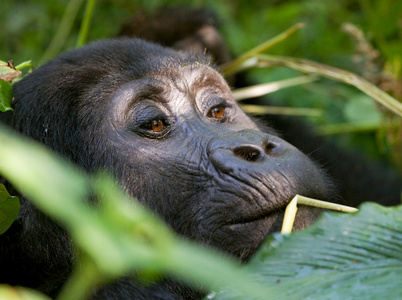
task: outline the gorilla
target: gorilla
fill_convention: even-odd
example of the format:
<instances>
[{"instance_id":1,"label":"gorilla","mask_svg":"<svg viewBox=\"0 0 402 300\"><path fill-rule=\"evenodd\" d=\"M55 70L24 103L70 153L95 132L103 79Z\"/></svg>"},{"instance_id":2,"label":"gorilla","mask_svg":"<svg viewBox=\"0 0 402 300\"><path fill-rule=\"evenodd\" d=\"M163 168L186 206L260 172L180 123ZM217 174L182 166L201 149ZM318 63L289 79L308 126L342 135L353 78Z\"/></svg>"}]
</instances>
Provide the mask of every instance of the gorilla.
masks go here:
<instances>
[{"instance_id":1,"label":"gorilla","mask_svg":"<svg viewBox=\"0 0 402 300\"><path fill-rule=\"evenodd\" d=\"M231 96L231 91L224 79L205 56L180 52L138 39L121 38L96 42L80 49L68 52L40 67L15 85L14 92L13 111L1 114L0 119L14 129L46 145L90 173L100 169L107 169L118 179L126 193L150 208L180 235L221 250L243 261L250 257L269 233L280 230L284 208L296 193L325 200L331 200L334 194L332 185L323 171L311 160L268 128L246 115ZM70 273L75 260L69 238L65 231L36 209L29 201L22 197L20 215L9 230L0 237L0 282L31 287L54 297ZM167 279L142 287L133 277L121 280L94 292L93 299L199 299L204 294ZM317 217L318 209L301 208L294 227L301 230Z\"/></svg>"},{"instance_id":2,"label":"gorilla","mask_svg":"<svg viewBox=\"0 0 402 300\"><path fill-rule=\"evenodd\" d=\"M120 183L125 192L151 209L181 236L218 249L244 262L255 252L268 234L280 230L284 208L296 193L328 201L339 201L338 190L348 205L356 205L365 200L373 200L390 205L399 203L401 180L393 173L368 163L361 158L311 135L305 124L272 116L268 120L288 140L306 153L309 157L281 138L274 129L260 120L246 115L232 98L230 88L211 59L217 64L225 63L230 57L211 15L202 10L174 9L143 17L137 16L134 23L127 23L119 34L143 38L120 38L96 42L79 49L70 51L47 63L14 85L13 111L0 114L0 121L17 131L46 145L90 173L107 169ZM20 195L21 211L11 228L0 236L0 283L30 287L55 297L76 263L71 241L64 229L40 212L29 200ZM167 277L143 286L135 277L127 277L93 291L92 299L201 299L206 291L193 289ZM304 228L316 219L321 210L300 206L295 223L296 230ZM330 177L336 180L337 190L325 172L310 157L328 164ZM230 78L237 85L242 85L242 78ZM7 185L9 190L17 194L11 185Z\"/></svg>"}]
</instances>

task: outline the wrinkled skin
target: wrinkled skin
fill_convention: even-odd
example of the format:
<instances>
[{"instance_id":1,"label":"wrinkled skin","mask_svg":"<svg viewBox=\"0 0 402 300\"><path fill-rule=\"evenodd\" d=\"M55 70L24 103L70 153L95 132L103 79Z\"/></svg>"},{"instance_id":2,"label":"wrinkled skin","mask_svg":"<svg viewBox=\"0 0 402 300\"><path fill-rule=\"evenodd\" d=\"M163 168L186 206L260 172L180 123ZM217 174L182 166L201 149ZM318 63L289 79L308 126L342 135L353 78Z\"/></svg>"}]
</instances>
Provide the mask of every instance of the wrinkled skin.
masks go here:
<instances>
[{"instance_id":1,"label":"wrinkled skin","mask_svg":"<svg viewBox=\"0 0 402 300\"><path fill-rule=\"evenodd\" d=\"M110 170L120 180L125 191L156 212L177 232L191 239L213 246L244 260L254 252L269 233L280 230L284 208L296 193L327 200L332 191L326 177L308 157L264 127L249 118L233 100L230 89L222 77L204 57L193 57L138 40L123 39L97 43L66 54L48 63L15 85L14 113L2 116L12 127L52 148L90 172L100 169ZM69 272L74 259L64 232L41 214L28 202L23 205L21 214L13 228L0 238L0 268L13 274L4 279L0 276L1 281L30 286L54 295ZM139 287L130 280L125 280L99 291L94 297L100 299L153 299L197 299L200 294L169 281L146 288ZM302 209L295 223L295 228L303 228L316 218L317 212L311 209ZM53 232L47 239L43 238L45 231ZM26 248L27 238L31 247L29 254ZM43 247L50 258L44 258ZM11 247L16 249L11 257Z\"/></svg>"}]
</instances>

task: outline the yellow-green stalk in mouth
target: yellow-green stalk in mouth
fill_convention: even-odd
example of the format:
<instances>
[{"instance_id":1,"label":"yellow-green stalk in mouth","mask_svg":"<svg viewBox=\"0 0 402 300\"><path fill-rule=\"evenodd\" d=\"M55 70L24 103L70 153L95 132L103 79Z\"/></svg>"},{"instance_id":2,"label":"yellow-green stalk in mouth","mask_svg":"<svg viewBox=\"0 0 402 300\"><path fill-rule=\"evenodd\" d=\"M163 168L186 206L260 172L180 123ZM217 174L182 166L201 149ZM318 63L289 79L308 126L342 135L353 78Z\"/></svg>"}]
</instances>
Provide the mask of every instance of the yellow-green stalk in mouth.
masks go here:
<instances>
[{"instance_id":1,"label":"yellow-green stalk in mouth","mask_svg":"<svg viewBox=\"0 0 402 300\"><path fill-rule=\"evenodd\" d=\"M299 204L317 207L334 210L342 212L356 212L358 209L351 207L329 202L314 199L306 197L300 195L296 195L290 202L287 206L285 211L284 218L281 231L282 234L287 234L291 233L296 214L297 210L297 204Z\"/></svg>"}]
</instances>

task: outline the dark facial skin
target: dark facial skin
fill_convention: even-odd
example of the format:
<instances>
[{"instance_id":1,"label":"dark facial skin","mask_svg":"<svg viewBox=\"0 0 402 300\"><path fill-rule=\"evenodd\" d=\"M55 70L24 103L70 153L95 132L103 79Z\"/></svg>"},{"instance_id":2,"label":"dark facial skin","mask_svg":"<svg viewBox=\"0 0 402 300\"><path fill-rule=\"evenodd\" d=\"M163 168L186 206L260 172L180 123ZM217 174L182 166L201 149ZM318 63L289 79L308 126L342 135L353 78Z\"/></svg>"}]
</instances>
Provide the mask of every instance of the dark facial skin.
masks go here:
<instances>
[{"instance_id":1,"label":"dark facial skin","mask_svg":"<svg viewBox=\"0 0 402 300\"><path fill-rule=\"evenodd\" d=\"M331 189L325 176L309 158L280 138L270 129L260 125L246 115L232 98L230 89L223 78L205 58L177 52L138 40L123 39L97 43L65 54L43 66L14 86L14 112L0 115L10 126L57 151L89 172L106 168L120 180L125 191L156 212L176 232L191 239L213 246L244 260L254 252L269 233L280 230L284 208L296 193L328 201ZM15 226L1 237L0 250L4 255L0 262L0 268L8 270L6 282L34 287L50 294L56 293L71 267L72 253L64 232L36 210L30 203L25 202ZM295 223L295 228L302 228L311 223L317 216L316 210L301 208ZM137 299L148 299L150 291L120 283L115 286L115 294L123 290L126 294L137 295ZM157 292L164 294L167 289L180 294L172 284L166 284ZM11 242L18 251L6 248ZM50 259L44 259L43 248ZM5 253L14 253L9 258Z\"/></svg>"},{"instance_id":2,"label":"dark facial skin","mask_svg":"<svg viewBox=\"0 0 402 300\"><path fill-rule=\"evenodd\" d=\"M108 127L108 133L114 144L113 152L122 155L118 160L126 165L115 169L122 169L131 174L136 174L135 180L143 183L140 190L128 190L133 195L159 213L177 232L215 246L244 259L254 252L266 235L274 230L278 230L282 220L283 209L296 193L322 198L326 196L326 184L321 173L308 158L292 146L276 136L261 132L259 128L239 107L231 96L230 89L216 71L206 65L186 65L163 76L159 75L128 83L119 89L111 101L110 112L114 112ZM303 217L295 224L299 228L303 227L314 219L314 213L303 212ZM125 186L132 187L131 179L121 175Z\"/></svg>"}]
</instances>

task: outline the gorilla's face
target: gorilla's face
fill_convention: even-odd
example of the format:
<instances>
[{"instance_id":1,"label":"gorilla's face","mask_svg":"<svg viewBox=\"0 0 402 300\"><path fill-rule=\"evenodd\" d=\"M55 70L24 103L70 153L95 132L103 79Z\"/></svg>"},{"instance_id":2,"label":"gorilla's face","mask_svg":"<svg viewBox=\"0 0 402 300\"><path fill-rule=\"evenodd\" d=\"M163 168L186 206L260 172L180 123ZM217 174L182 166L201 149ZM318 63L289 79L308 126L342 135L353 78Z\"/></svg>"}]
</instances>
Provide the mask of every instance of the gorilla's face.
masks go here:
<instances>
[{"instance_id":1,"label":"gorilla's face","mask_svg":"<svg viewBox=\"0 0 402 300\"><path fill-rule=\"evenodd\" d=\"M67 54L40 69L17 85L15 114L21 120L16 122L16 127L60 152L88 170L107 167L120 179L125 190L159 214L175 231L188 237L216 247L245 259L252 254L269 232L280 230L284 208L295 194L327 199L328 189L325 177L307 157L269 130L261 128L241 110L232 97L230 89L220 74L199 58L195 58L137 40L122 40L96 44ZM301 209L295 223L295 228L302 228L313 220L316 214L314 210ZM33 109L39 116L35 123L25 123Z\"/></svg>"},{"instance_id":2,"label":"gorilla's face","mask_svg":"<svg viewBox=\"0 0 402 300\"><path fill-rule=\"evenodd\" d=\"M252 253L268 233L280 230L284 208L296 193L322 198L326 193L326 186L322 175L310 160L295 148L276 136L261 132L257 125L242 111L233 99L229 88L221 76L213 69L204 65L187 65L163 75L156 74L126 83L116 93L110 102L107 134L114 144L113 153L118 154L118 164L114 166L128 191L160 214L179 233L216 246L243 258ZM303 227L314 219L313 210L302 212L296 226ZM119 173L118 170L125 170L125 174Z\"/></svg>"}]
</instances>

